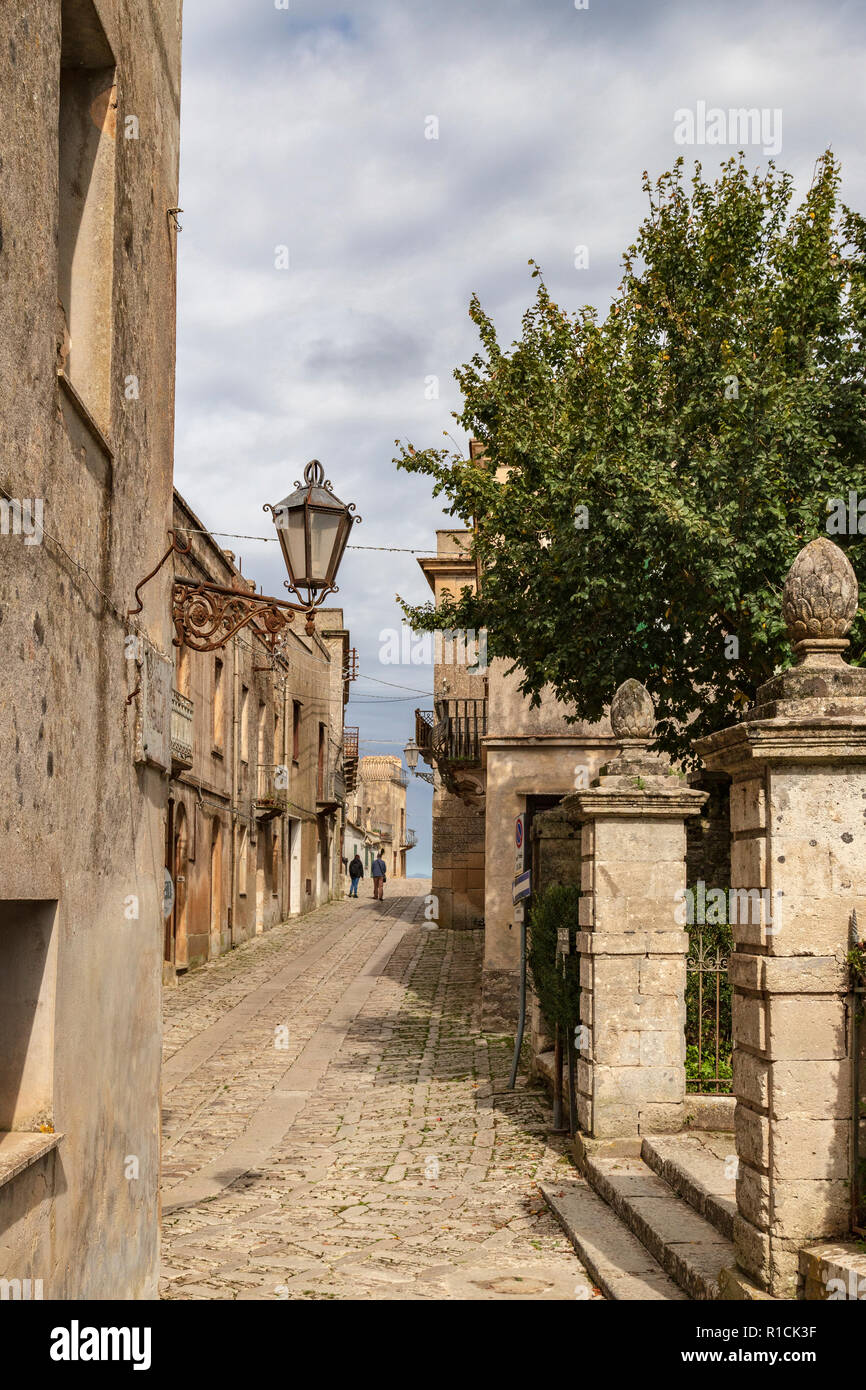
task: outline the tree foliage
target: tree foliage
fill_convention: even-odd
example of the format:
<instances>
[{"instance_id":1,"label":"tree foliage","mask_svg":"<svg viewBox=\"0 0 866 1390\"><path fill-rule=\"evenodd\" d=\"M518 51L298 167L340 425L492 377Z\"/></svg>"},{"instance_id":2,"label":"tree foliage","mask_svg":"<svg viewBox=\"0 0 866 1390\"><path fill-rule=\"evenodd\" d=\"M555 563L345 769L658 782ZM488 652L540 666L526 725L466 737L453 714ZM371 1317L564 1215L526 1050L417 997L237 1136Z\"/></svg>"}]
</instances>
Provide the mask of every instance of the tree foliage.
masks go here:
<instances>
[{"instance_id":1,"label":"tree foliage","mask_svg":"<svg viewBox=\"0 0 866 1390\"><path fill-rule=\"evenodd\" d=\"M779 608L786 571L802 545L825 530L829 502L865 485L866 397L864 390L864 316L866 312L866 221L840 203L840 169L829 151L819 161L804 201L795 206L792 176L773 167L750 174L741 154L708 183L698 164L689 185L681 159L653 184L644 174L649 213L623 259L623 279L605 317L589 306L570 314L553 302L537 267L538 289L517 341L505 350L477 297L469 309L480 335L480 351L455 373L464 399L458 422L484 446L484 458L472 461L445 449L400 446L399 467L429 475L451 514L473 529L473 549L483 576L481 592L404 610L416 628L487 628L489 654L507 658L522 671L522 691L536 700L547 684L581 719L598 720L617 686L629 676L645 683L657 701L659 748L687 758L691 739L730 723L754 697L756 686L791 659ZM866 571L864 540L858 534L832 537L842 544L862 581ZM852 634L857 657L866 634L860 614Z\"/></svg>"},{"instance_id":2,"label":"tree foliage","mask_svg":"<svg viewBox=\"0 0 866 1390\"><path fill-rule=\"evenodd\" d=\"M574 953L576 931L580 930L578 907L581 890L575 885L551 884L532 905L528 927L527 962L533 986L545 1019L551 1028L558 1024L568 1032L579 1022L580 987L579 980L579 957ZM560 958L557 954L558 932L560 928L569 930L570 953Z\"/></svg>"}]
</instances>

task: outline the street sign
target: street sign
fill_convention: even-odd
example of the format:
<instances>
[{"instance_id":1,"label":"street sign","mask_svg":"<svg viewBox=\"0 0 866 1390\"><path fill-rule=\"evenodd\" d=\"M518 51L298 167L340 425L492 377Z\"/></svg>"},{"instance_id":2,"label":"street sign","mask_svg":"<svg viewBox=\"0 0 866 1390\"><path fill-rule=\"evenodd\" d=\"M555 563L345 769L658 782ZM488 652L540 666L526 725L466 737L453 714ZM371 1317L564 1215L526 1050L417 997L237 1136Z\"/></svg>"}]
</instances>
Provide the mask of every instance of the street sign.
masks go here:
<instances>
[{"instance_id":1,"label":"street sign","mask_svg":"<svg viewBox=\"0 0 866 1390\"><path fill-rule=\"evenodd\" d=\"M524 868L524 848L525 826L525 815L522 813L516 817L515 826L515 863L514 874L516 876L522 873Z\"/></svg>"},{"instance_id":2,"label":"street sign","mask_svg":"<svg viewBox=\"0 0 866 1390\"><path fill-rule=\"evenodd\" d=\"M531 893L531 870L526 870L513 878L513 903L517 903L524 899L529 897Z\"/></svg>"},{"instance_id":3,"label":"street sign","mask_svg":"<svg viewBox=\"0 0 866 1390\"><path fill-rule=\"evenodd\" d=\"M522 923L524 920L524 914L525 910L523 901L521 900L513 905L513 918L515 923Z\"/></svg>"}]
</instances>

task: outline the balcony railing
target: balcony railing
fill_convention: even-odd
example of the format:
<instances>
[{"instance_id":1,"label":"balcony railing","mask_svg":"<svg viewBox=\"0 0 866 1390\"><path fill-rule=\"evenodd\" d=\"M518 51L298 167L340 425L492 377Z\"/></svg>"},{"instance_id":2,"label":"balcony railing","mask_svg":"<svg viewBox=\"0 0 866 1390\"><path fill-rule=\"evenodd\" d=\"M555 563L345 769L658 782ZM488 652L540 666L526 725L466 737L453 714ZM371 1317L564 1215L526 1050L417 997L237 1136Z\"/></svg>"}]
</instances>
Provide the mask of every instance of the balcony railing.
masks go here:
<instances>
[{"instance_id":1,"label":"balcony railing","mask_svg":"<svg viewBox=\"0 0 866 1390\"><path fill-rule=\"evenodd\" d=\"M487 732L487 703L485 699L442 698L436 700L434 711L416 710L416 741L422 753L428 761L467 764L480 763L481 751L481 739Z\"/></svg>"},{"instance_id":2,"label":"balcony railing","mask_svg":"<svg viewBox=\"0 0 866 1390\"><path fill-rule=\"evenodd\" d=\"M433 711L415 709L415 740L423 756L429 761L432 750L432 736L435 717Z\"/></svg>"},{"instance_id":3,"label":"balcony railing","mask_svg":"<svg viewBox=\"0 0 866 1390\"><path fill-rule=\"evenodd\" d=\"M170 737L171 755L173 764L180 768L190 768L193 762L193 724L194 702L173 688L171 700L171 716Z\"/></svg>"},{"instance_id":4,"label":"balcony railing","mask_svg":"<svg viewBox=\"0 0 866 1390\"><path fill-rule=\"evenodd\" d=\"M408 828L403 831L401 838L401 849L408 850L414 848L417 844L417 836L414 829Z\"/></svg>"},{"instance_id":5,"label":"balcony railing","mask_svg":"<svg viewBox=\"0 0 866 1390\"><path fill-rule=\"evenodd\" d=\"M374 838L380 841L392 841L393 837L393 824L373 823L370 827L370 832Z\"/></svg>"},{"instance_id":6,"label":"balcony railing","mask_svg":"<svg viewBox=\"0 0 866 1390\"><path fill-rule=\"evenodd\" d=\"M343 758L344 794L351 794L357 786L358 774L359 744L359 728L355 726L344 726L343 733Z\"/></svg>"},{"instance_id":7,"label":"balcony railing","mask_svg":"<svg viewBox=\"0 0 866 1390\"><path fill-rule=\"evenodd\" d=\"M480 740L486 734L487 722L487 703L485 699L454 699L436 700L435 705L439 726L442 731L440 737L444 755L451 762L479 762L481 754Z\"/></svg>"},{"instance_id":8,"label":"balcony railing","mask_svg":"<svg viewBox=\"0 0 866 1390\"><path fill-rule=\"evenodd\" d=\"M342 766L324 769L317 776L317 803L321 806L334 807L346 798L346 779Z\"/></svg>"},{"instance_id":9,"label":"balcony railing","mask_svg":"<svg viewBox=\"0 0 866 1390\"><path fill-rule=\"evenodd\" d=\"M258 817L266 819L286 812L288 804L288 768L284 765L259 765L257 769L256 798L256 812Z\"/></svg>"}]
</instances>

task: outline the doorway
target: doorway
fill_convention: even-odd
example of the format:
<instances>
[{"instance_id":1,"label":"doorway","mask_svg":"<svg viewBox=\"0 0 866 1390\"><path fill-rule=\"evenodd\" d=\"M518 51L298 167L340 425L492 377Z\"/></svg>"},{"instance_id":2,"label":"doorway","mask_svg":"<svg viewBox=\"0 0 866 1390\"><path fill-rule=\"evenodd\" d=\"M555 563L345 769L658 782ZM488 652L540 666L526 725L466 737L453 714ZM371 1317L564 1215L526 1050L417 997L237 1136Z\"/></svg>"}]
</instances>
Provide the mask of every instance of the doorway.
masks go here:
<instances>
[{"instance_id":1,"label":"doorway","mask_svg":"<svg viewBox=\"0 0 866 1390\"><path fill-rule=\"evenodd\" d=\"M258 831L256 850L256 894L255 917L255 933L260 934L264 928L264 912L266 892L267 836L267 830L263 827Z\"/></svg>"},{"instance_id":2,"label":"doorway","mask_svg":"<svg viewBox=\"0 0 866 1390\"><path fill-rule=\"evenodd\" d=\"M222 943L222 846L221 827L218 819L214 817L212 827L210 866L210 957L214 958L220 954Z\"/></svg>"},{"instance_id":3,"label":"doorway","mask_svg":"<svg viewBox=\"0 0 866 1390\"><path fill-rule=\"evenodd\" d=\"M172 959L176 970L186 970L188 966L187 896L188 856L188 821L185 805L179 804L176 808L172 862L172 873L174 884L174 904L169 919L169 923L172 940Z\"/></svg>"}]
</instances>

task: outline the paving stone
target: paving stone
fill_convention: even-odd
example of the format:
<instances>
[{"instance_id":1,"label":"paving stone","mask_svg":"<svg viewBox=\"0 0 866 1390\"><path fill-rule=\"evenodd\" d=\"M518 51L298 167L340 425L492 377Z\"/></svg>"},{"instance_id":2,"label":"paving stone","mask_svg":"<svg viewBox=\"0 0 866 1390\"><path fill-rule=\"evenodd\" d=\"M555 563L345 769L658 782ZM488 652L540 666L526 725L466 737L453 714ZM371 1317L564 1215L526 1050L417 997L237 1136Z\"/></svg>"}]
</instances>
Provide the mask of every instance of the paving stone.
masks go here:
<instances>
[{"instance_id":1,"label":"paving stone","mask_svg":"<svg viewBox=\"0 0 866 1390\"><path fill-rule=\"evenodd\" d=\"M505 1092L511 1059L510 1041L480 1037L480 944L475 934L422 929L425 883L394 884L384 906L338 902L268 932L186 977L166 993L166 1056L171 1058L164 1138L164 1255L168 1272L161 1295L170 1299L550 1299L600 1298L562 1230L543 1204L537 1184L555 1174L562 1150L547 1142L548 1100L540 1091ZM288 1048L273 1045L280 1027L288 1028Z\"/></svg>"}]
</instances>

